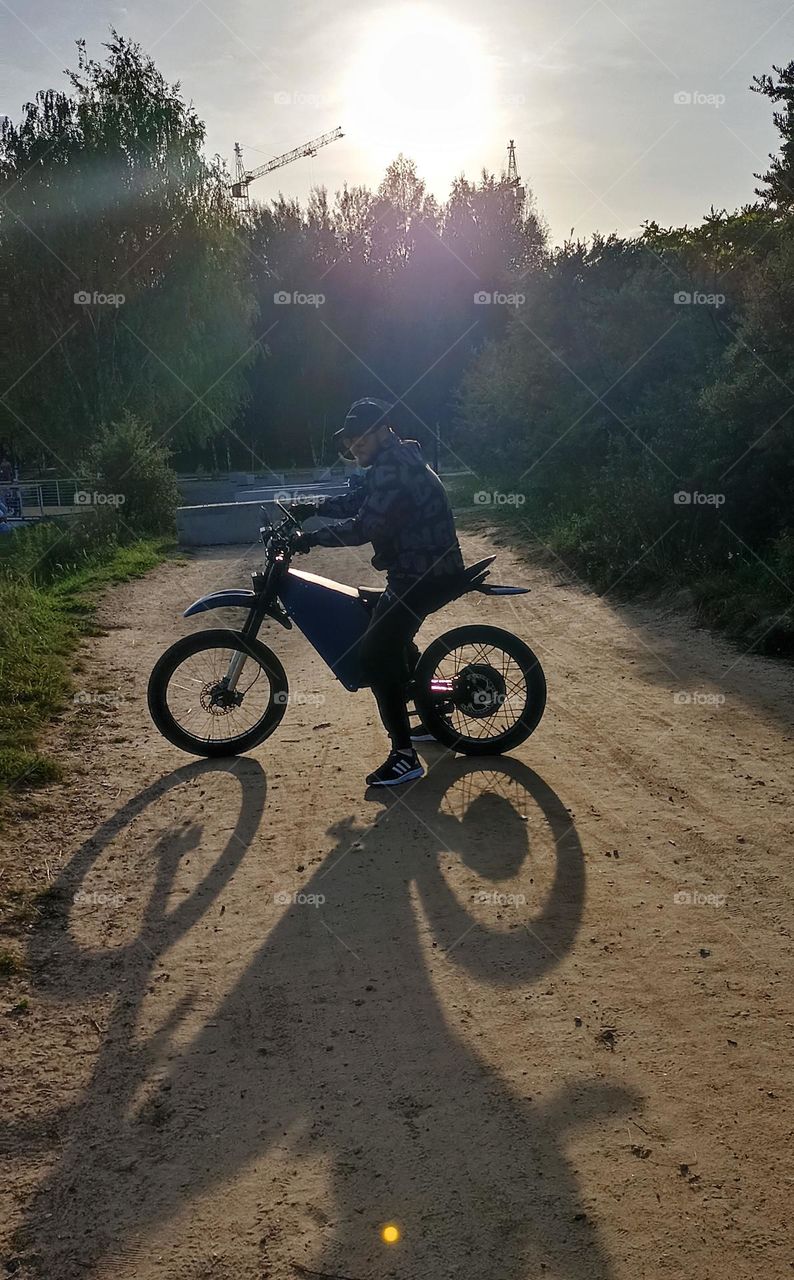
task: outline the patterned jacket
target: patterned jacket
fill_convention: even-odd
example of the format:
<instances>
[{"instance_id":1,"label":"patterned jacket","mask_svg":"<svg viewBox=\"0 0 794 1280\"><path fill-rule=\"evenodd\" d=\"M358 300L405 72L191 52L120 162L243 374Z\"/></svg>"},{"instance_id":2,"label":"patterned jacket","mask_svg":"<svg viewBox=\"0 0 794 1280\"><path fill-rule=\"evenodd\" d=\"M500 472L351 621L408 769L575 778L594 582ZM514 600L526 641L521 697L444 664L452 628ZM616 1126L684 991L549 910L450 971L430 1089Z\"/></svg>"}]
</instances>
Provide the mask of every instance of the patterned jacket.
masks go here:
<instances>
[{"instance_id":1,"label":"patterned jacket","mask_svg":"<svg viewBox=\"0 0 794 1280\"><path fill-rule=\"evenodd\" d=\"M311 545L331 547L341 545L356 546L371 542L376 552L371 561L376 569L385 570L389 582L407 583L422 580L430 584L462 572L464 565L447 494L439 477L424 461L417 441L402 441L395 435L379 452L365 474L364 482L346 494L321 500L316 514L341 519L341 523L310 532Z\"/></svg>"}]
</instances>

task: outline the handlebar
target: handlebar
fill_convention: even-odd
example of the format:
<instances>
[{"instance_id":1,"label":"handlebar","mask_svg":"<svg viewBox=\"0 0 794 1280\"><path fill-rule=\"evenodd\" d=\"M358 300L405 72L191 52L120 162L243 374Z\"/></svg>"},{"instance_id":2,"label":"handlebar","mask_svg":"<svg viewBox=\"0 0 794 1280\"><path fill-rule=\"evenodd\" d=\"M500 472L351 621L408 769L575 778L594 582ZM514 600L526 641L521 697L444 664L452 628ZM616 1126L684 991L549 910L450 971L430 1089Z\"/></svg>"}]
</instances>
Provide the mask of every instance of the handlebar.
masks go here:
<instances>
[{"instance_id":1,"label":"handlebar","mask_svg":"<svg viewBox=\"0 0 794 1280\"><path fill-rule=\"evenodd\" d=\"M280 523L274 525L267 513L266 507L262 505L262 511L267 523L260 526L260 537L266 548L266 558L272 553L292 554L294 536L301 532L301 523L290 510L283 505L279 500L272 504L277 507L284 517Z\"/></svg>"}]
</instances>

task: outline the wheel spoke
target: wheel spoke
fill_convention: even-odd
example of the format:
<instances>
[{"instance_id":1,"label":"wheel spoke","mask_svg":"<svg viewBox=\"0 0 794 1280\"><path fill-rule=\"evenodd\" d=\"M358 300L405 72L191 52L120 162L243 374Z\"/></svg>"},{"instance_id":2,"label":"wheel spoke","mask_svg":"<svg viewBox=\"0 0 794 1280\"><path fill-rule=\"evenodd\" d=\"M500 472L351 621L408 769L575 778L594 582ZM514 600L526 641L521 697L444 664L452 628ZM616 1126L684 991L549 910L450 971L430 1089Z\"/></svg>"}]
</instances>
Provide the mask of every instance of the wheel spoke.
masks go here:
<instances>
[{"instance_id":1,"label":"wheel spoke","mask_svg":"<svg viewBox=\"0 0 794 1280\"><path fill-rule=\"evenodd\" d=\"M197 741L208 745L212 743L230 743L235 739L252 733L271 710L274 686L270 672L248 648L241 650L234 646L214 645L187 655L172 671L165 693L167 707L176 724ZM235 691L228 691L226 684L230 662L242 652L245 658ZM246 683L241 685L239 678L245 669Z\"/></svg>"},{"instance_id":2,"label":"wheel spoke","mask_svg":"<svg viewBox=\"0 0 794 1280\"><path fill-rule=\"evenodd\" d=\"M447 717L457 737L473 742L495 740L506 734L517 725L527 710L529 698L527 674L517 660L500 645L488 639L470 641L454 647L441 656L430 679L452 680L458 691L457 698ZM478 692L485 700L483 708L478 710L474 697ZM471 691L466 702L466 687Z\"/></svg>"}]
</instances>

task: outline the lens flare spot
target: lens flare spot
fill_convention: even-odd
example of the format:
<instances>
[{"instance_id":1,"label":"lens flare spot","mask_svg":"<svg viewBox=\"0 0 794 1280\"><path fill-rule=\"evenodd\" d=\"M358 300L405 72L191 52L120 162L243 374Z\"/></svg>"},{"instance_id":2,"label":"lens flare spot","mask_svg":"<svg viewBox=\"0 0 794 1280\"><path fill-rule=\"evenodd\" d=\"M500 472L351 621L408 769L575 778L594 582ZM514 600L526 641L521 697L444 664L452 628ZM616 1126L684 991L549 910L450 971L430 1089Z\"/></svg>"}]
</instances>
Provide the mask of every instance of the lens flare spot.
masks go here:
<instances>
[{"instance_id":1,"label":"lens flare spot","mask_svg":"<svg viewBox=\"0 0 794 1280\"><path fill-rule=\"evenodd\" d=\"M400 1232L397 1226L393 1224L388 1224L382 1228L381 1235L382 1240L388 1244L396 1244L400 1238Z\"/></svg>"}]
</instances>

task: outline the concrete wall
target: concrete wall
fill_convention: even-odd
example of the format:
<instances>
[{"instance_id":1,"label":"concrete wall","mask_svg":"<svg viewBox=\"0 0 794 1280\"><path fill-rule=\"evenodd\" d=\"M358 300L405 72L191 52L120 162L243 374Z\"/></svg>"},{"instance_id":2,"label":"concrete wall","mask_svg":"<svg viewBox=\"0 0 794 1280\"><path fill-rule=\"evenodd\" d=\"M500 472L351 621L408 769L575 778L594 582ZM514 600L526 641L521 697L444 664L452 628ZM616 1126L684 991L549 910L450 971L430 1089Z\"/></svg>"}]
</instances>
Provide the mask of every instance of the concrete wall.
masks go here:
<instances>
[{"instance_id":1,"label":"concrete wall","mask_svg":"<svg viewBox=\"0 0 794 1280\"><path fill-rule=\"evenodd\" d=\"M320 491L327 491L324 486L344 484L347 474L338 466L335 473L323 468L294 470L289 472L269 472L257 475L243 472L232 472L220 477L207 477L182 475L178 476L178 485L184 506L193 506L238 501L254 500L262 490L291 491L298 488L303 492L308 485L320 484Z\"/></svg>"},{"instance_id":2,"label":"concrete wall","mask_svg":"<svg viewBox=\"0 0 794 1280\"><path fill-rule=\"evenodd\" d=\"M330 480L322 483L298 482L291 481L278 487L270 485L257 488L249 487L238 489L233 497L236 502L252 501L257 500L262 503L272 504L277 500L285 504L295 499L306 500L315 497L328 496L346 492L348 488L346 481ZM275 515L268 511L273 519L277 518L277 511L274 507Z\"/></svg>"},{"instance_id":3,"label":"concrete wall","mask_svg":"<svg viewBox=\"0 0 794 1280\"><path fill-rule=\"evenodd\" d=\"M266 517L273 523L278 523L283 517L281 512L273 503L274 494L283 494L286 490L262 489L255 501L236 501L179 507L176 512L178 541L180 546L205 546L231 544L251 544L259 541L259 531ZM343 492L347 485L326 485L316 487L319 493ZM307 529L325 526L329 521L313 518L306 522ZM297 493L307 494L307 486L298 486Z\"/></svg>"},{"instance_id":4,"label":"concrete wall","mask_svg":"<svg viewBox=\"0 0 794 1280\"><path fill-rule=\"evenodd\" d=\"M258 541L260 527L263 521L262 503L256 502L230 502L181 507L176 510L178 543L182 546L206 546L228 544L252 544Z\"/></svg>"}]
</instances>

